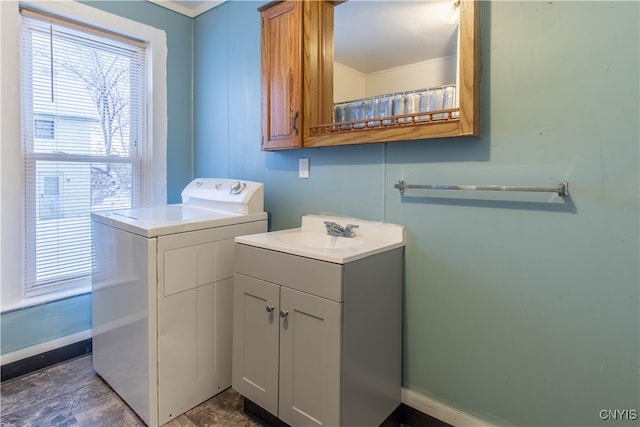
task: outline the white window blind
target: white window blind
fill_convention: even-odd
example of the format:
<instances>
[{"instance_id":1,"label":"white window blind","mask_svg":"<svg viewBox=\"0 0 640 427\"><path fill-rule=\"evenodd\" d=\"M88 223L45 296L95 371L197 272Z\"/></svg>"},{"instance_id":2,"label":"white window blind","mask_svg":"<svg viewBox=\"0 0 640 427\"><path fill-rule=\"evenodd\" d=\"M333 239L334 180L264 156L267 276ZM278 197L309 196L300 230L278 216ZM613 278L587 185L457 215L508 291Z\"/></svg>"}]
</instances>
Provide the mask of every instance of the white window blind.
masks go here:
<instances>
[{"instance_id":1,"label":"white window blind","mask_svg":"<svg viewBox=\"0 0 640 427\"><path fill-rule=\"evenodd\" d=\"M25 296L31 296L81 284L87 284L90 277L92 260L90 215L92 211L149 205L152 171L151 146L146 137L146 48L142 43L28 10L21 10L21 103L24 170L25 266Z\"/></svg>"}]
</instances>

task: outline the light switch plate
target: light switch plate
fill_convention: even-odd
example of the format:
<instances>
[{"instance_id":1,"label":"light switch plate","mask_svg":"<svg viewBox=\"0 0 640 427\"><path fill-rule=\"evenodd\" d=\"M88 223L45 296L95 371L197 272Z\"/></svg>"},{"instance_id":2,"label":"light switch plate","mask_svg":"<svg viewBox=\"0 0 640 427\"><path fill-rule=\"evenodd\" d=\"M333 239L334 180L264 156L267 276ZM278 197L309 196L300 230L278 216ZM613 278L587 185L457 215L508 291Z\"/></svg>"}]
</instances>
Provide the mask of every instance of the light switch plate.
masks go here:
<instances>
[{"instance_id":1,"label":"light switch plate","mask_svg":"<svg viewBox=\"0 0 640 427\"><path fill-rule=\"evenodd\" d=\"M308 179L310 176L310 159L308 158L299 158L299 178Z\"/></svg>"}]
</instances>

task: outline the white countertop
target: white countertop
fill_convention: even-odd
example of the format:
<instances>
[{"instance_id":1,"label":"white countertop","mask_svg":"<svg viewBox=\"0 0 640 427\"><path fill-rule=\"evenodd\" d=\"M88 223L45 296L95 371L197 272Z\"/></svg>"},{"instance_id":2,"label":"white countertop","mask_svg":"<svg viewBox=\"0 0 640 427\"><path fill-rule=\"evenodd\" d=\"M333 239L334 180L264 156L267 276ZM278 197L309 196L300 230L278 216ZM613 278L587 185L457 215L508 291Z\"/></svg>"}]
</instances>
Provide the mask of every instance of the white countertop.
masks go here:
<instances>
[{"instance_id":1,"label":"white countertop","mask_svg":"<svg viewBox=\"0 0 640 427\"><path fill-rule=\"evenodd\" d=\"M342 264L396 248L404 246L405 242L404 227L399 225L379 222L367 221L357 219L315 215L304 215L300 228L291 229L236 237L234 241L238 243L291 254L334 263ZM354 238L332 236L328 236L324 225L324 221L332 221L344 227L348 224L357 225L353 230L356 234Z\"/></svg>"}]
</instances>

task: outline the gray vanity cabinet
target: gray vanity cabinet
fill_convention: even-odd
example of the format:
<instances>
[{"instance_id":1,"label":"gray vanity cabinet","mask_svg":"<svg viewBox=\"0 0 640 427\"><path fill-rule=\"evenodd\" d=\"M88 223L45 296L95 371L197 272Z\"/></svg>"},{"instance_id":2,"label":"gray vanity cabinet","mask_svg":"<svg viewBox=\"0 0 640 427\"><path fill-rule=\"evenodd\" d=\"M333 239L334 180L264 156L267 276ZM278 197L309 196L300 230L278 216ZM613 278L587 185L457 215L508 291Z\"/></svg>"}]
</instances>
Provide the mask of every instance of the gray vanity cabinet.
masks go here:
<instances>
[{"instance_id":1,"label":"gray vanity cabinet","mask_svg":"<svg viewBox=\"0 0 640 427\"><path fill-rule=\"evenodd\" d=\"M291 426L326 425L338 426L361 425L379 425L400 404L402 325L402 286L403 248L397 248L344 264L337 264L252 246L236 243L236 266L234 278L233 372L232 381L234 389L256 404Z\"/></svg>"}]
</instances>

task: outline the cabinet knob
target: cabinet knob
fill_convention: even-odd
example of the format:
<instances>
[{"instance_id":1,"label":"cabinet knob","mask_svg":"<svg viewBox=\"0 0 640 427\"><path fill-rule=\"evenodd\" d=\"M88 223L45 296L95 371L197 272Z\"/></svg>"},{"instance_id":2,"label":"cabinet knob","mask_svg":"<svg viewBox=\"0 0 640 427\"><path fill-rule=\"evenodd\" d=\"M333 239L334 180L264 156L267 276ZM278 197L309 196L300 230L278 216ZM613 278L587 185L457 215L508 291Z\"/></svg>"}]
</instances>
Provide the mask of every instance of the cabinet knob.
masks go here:
<instances>
[{"instance_id":1,"label":"cabinet knob","mask_svg":"<svg viewBox=\"0 0 640 427\"><path fill-rule=\"evenodd\" d=\"M266 310L269 314L270 313L274 310L274 306L272 305L268 305L266 306Z\"/></svg>"},{"instance_id":2,"label":"cabinet knob","mask_svg":"<svg viewBox=\"0 0 640 427\"><path fill-rule=\"evenodd\" d=\"M282 318L286 318L288 315L288 311L286 310L280 310L280 317Z\"/></svg>"}]
</instances>

